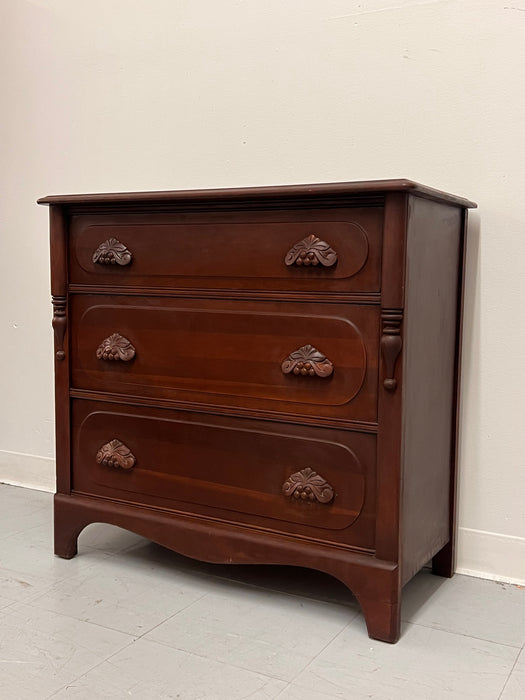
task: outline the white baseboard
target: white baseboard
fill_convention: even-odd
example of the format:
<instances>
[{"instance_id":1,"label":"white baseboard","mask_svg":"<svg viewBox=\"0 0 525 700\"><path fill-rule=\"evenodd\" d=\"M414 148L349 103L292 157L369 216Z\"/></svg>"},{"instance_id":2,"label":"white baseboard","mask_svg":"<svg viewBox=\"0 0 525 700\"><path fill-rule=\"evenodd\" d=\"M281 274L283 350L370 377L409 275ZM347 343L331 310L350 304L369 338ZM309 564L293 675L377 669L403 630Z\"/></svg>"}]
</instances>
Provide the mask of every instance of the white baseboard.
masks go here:
<instances>
[{"instance_id":1,"label":"white baseboard","mask_svg":"<svg viewBox=\"0 0 525 700\"><path fill-rule=\"evenodd\" d=\"M525 585L525 538L466 528L458 528L458 556L457 573L492 580L515 584ZM0 482L2 483L51 492L55 492L55 463L54 459L19 453L0 450Z\"/></svg>"},{"instance_id":2,"label":"white baseboard","mask_svg":"<svg viewBox=\"0 0 525 700\"><path fill-rule=\"evenodd\" d=\"M0 482L12 485L24 487L42 491L55 492L55 459L2 450L0 450Z\"/></svg>"},{"instance_id":3,"label":"white baseboard","mask_svg":"<svg viewBox=\"0 0 525 700\"><path fill-rule=\"evenodd\" d=\"M525 538L466 528L459 528L458 535L458 545L457 572L466 575L520 585L525 585Z\"/></svg>"}]
</instances>

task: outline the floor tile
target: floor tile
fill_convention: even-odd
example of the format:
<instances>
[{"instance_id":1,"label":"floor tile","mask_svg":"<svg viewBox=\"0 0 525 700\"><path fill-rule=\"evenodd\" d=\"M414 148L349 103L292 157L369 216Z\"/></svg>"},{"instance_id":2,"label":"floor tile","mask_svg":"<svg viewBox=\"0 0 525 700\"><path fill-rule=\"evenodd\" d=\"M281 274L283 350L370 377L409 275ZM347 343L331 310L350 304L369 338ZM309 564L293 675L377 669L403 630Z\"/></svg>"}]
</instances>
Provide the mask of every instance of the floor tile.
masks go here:
<instances>
[{"instance_id":1,"label":"floor tile","mask_svg":"<svg viewBox=\"0 0 525 700\"><path fill-rule=\"evenodd\" d=\"M43 525L51 521L52 505L52 494L0 484L0 541L7 537L32 527Z\"/></svg>"},{"instance_id":2,"label":"floor tile","mask_svg":"<svg viewBox=\"0 0 525 700\"><path fill-rule=\"evenodd\" d=\"M80 534L78 538L78 551L82 555L86 550L97 549L109 554L118 552L148 542L145 538L124 529L104 523L94 523L87 526ZM8 539L21 545L39 546L49 552L54 553L52 500L50 500L45 509L45 518L39 510L38 525L31 522L25 525L22 529L15 523L5 535Z\"/></svg>"},{"instance_id":3,"label":"floor tile","mask_svg":"<svg viewBox=\"0 0 525 700\"><path fill-rule=\"evenodd\" d=\"M61 579L69 576L76 571L93 565L94 563L102 561L109 556L102 552L95 552L91 550L84 556L78 556L68 560L55 556L51 549L32 544L31 537L27 537L27 533L19 533L3 540L0 549L0 567L23 573L36 575L43 579L48 579L52 582L56 582Z\"/></svg>"},{"instance_id":4,"label":"floor tile","mask_svg":"<svg viewBox=\"0 0 525 700\"><path fill-rule=\"evenodd\" d=\"M262 588L268 590L296 595L320 601L336 603L350 608L359 609L359 605L348 588L341 582L325 573L298 567L270 565L233 565L208 565L214 568L210 570L210 574L220 578Z\"/></svg>"},{"instance_id":5,"label":"floor tile","mask_svg":"<svg viewBox=\"0 0 525 700\"><path fill-rule=\"evenodd\" d=\"M210 593L180 613L172 617L148 634L147 638L196 654L285 680L291 680L334 638L357 613L351 609L292 596L225 583L222 592Z\"/></svg>"},{"instance_id":6,"label":"floor tile","mask_svg":"<svg viewBox=\"0 0 525 700\"><path fill-rule=\"evenodd\" d=\"M94 523L87 526L80 534L78 540L78 545L79 553L85 547L103 550L105 552L119 552L123 550L149 542L146 538L124 529L104 523Z\"/></svg>"},{"instance_id":7,"label":"floor tile","mask_svg":"<svg viewBox=\"0 0 525 700\"><path fill-rule=\"evenodd\" d=\"M419 573L405 588L403 592L402 615L405 620L426 626L488 640L521 648L525 642L525 588L456 574L452 579L446 579L432 575L428 570Z\"/></svg>"},{"instance_id":8,"label":"floor tile","mask_svg":"<svg viewBox=\"0 0 525 700\"><path fill-rule=\"evenodd\" d=\"M48 509L53 500L53 494L48 492L8 485L6 484L0 484L0 506L2 518L8 515L24 515L28 512L44 507Z\"/></svg>"},{"instance_id":9,"label":"floor tile","mask_svg":"<svg viewBox=\"0 0 525 700\"><path fill-rule=\"evenodd\" d=\"M525 696L525 647L521 652L520 656L505 686L504 690L499 700L524 700Z\"/></svg>"},{"instance_id":10,"label":"floor tile","mask_svg":"<svg viewBox=\"0 0 525 700\"><path fill-rule=\"evenodd\" d=\"M77 557L71 561L88 556L104 557L99 563L85 572L80 571L63 582L58 583L31 601L34 606L98 624L133 635L141 635L200 598L210 590L210 584L205 580L192 578L189 574L178 572L176 568L162 565L156 562L141 562L131 556L105 555L92 549L91 552Z\"/></svg>"},{"instance_id":11,"label":"floor tile","mask_svg":"<svg viewBox=\"0 0 525 700\"><path fill-rule=\"evenodd\" d=\"M278 696L286 683L263 675L200 657L142 639L134 643L53 696L53 700L76 700L111 699L120 700L132 698L143 700L159 700L180 698L180 700L239 700L249 698L253 700L269 700Z\"/></svg>"},{"instance_id":12,"label":"floor tile","mask_svg":"<svg viewBox=\"0 0 525 700\"><path fill-rule=\"evenodd\" d=\"M0 540L0 589L2 596L10 600L20 602L28 602L51 587L80 572L86 571L109 556L103 553L92 550L82 557L77 557L71 560L65 560L55 556L51 550L38 546L34 546L23 532Z\"/></svg>"},{"instance_id":13,"label":"floor tile","mask_svg":"<svg viewBox=\"0 0 525 700\"><path fill-rule=\"evenodd\" d=\"M295 686L316 691L343 700L373 698L393 700L444 700L471 698L477 700L497 700L518 655L518 649L508 646L411 624L404 624L401 638L395 646L371 640L367 636L363 618L359 616L329 645L319 655L294 681Z\"/></svg>"},{"instance_id":14,"label":"floor tile","mask_svg":"<svg viewBox=\"0 0 525 700\"><path fill-rule=\"evenodd\" d=\"M130 636L58 615L35 609L26 605L17 605L0 617L0 697L21 700L39 700L47 697L103 661L108 657L134 640Z\"/></svg>"},{"instance_id":15,"label":"floor tile","mask_svg":"<svg viewBox=\"0 0 525 700\"><path fill-rule=\"evenodd\" d=\"M47 520L36 525L32 525L16 531L7 536L14 547L16 542L19 546L28 547L39 547L49 553L54 555L53 527L52 512L50 511Z\"/></svg>"},{"instance_id":16,"label":"floor tile","mask_svg":"<svg viewBox=\"0 0 525 700\"><path fill-rule=\"evenodd\" d=\"M525 700L525 589L462 576L447 580L422 571L403 591L403 635L396 646L369 640L356 601L341 583L318 572L291 567L214 565L188 559L130 532L104 524L89 525L79 537L79 555L68 562L52 555L52 494L0 484L0 698L23 700L118 698L161 699L165 698L229 700L241 699L320 700L375 698L379 700L430 700L474 698L481 700Z\"/></svg>"}]
</instances>

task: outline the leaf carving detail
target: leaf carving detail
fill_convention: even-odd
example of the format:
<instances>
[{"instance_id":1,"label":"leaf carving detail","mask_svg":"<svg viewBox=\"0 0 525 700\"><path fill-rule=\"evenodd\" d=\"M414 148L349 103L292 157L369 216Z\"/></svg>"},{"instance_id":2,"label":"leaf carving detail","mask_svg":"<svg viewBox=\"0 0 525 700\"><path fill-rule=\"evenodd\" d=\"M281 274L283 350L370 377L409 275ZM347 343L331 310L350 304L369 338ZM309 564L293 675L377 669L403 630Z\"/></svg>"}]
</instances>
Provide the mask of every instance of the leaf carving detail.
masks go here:
<instances>
[{"instance_id":1,"label":"leaf carving detail","mask_svg":"<svg viewBox=\"0 0 525 700\"><path fill-rule=\"evenodd\" d=\"M282 489L283 494L294 499L299 500L317 501L324 504L329 503L334 497L334 492L332 486L321 476L309 467L304 469L291 475L284 483Z\"/></svg>"},{"instance_id":2,"label":"leaf carving detail","mask_svg":"<svg viewBox=\"0 0 525 700\"><path fill-rule=\"evenodd\" d=\"M131 261L132 257L131 253L123 243L112 237L99 245L93 255L93 263L105 264L106 265L117 264L123 266L128 265Z\"/></svg>"},{"instance_id":3,"label":"leaf carving detail","mask_svg":"<svg viewBox=\"0 0 525 700\"><path fill-rule=\"evenodd\" d=\"M129 448L117 439L113 439L108 443L104 444L97 453L96 458L97 463L102 464L105 466L127 470L133 469L136 461L134 456L131 452Z\"/></svg>"},{"instance_id":4,"label":"leaf carving detail","mask_svg":"<svg viewBox=\"0 0 525 700\"><path fill-rule=\"evenodd\" d=\"M287 374L292 373L296 375L311 376L317 376L323 378L330 376L333 372L333 364L319 351L311 345L306 345L291 353L281 365L282 373Z\"/></svg>"},{"instance_id":5,"label":"leaf carving detail","mask_svg":"<svg viewBox=\"0 0 525 700\"><path fill-rule=\"evenodd\" d=\"M134 358L136 353L135 348L129 340L117 333L114 333L103 341L99 346L96 352L97 359L100 359L113 361L114 360L129 361Z\"/></svg>"},{"instance_id":6,"label":"leaf carving detail","mask_svg":"<svg viewBox=\"0 0 525 700\"><path fill-rule=\"evenodd\" d=\"M294 265L299 266L316 266L320 264L326 267L332 267L337 261L338 257L336 252L331 248L329 244L321 240L313 234L310 234L291 248L285 256L285 264L288 266Z\"/></svg>"}]
</instances>

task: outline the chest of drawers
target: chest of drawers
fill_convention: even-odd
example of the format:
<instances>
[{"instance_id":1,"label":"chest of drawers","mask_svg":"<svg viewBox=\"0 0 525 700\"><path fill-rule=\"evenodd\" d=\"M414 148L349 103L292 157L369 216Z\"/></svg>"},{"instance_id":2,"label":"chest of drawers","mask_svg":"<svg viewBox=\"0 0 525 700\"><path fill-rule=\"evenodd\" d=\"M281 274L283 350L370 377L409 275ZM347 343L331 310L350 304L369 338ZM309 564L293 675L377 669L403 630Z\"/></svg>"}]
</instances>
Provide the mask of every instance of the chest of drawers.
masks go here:
<instances>
[{"instance_id":1,"label":"chest of drawers","mask_svg":"<svg viewBox=\"0 0 525 700\"><path fill-rule=\"evenodd\" d=\"M183 554L211 562L289 564L322 570L345 582L361 603L371 637L393 642L399 637L401 587L432 558L435 574L452 576L454 563L455 465L464 236L468 201L404 180L183 192L51 196L38 201L50 206L53 321L55 340L57 492L55 498L55 553L68 559L76 554L78 533L91 522L106 522L131 530Z\"/></svg>"}]
</instances>

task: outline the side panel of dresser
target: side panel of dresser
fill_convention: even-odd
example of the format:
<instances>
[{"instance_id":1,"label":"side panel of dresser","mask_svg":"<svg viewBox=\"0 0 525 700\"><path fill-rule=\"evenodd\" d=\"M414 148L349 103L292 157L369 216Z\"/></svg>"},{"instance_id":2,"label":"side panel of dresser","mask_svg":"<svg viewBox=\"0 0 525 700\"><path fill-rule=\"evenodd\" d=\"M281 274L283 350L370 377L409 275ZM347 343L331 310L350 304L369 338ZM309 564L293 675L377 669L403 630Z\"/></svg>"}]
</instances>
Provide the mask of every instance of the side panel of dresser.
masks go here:
<instances>
[{"instance_id":1,"label":"side panel of dresser","mask_svg":"<svg viewBox=\"0 0 525 700\"><path fill-rule=\"evenodd\" d=\"M462 283L464 222L466 213L460 208L411 196L408 204L403 370L404 378L402 503L401 536L401 580L403 585L426 563L442 550L439 560L435 561L434 572L450 576L453 572L456 455L455 451Z\"/></svg>"},{"instance_id":2,"label":"side panel of dresser","mask_svg":"<svg viewBox=\"0 0 525 700\"><path fill-rule=\"evenodd\" d=\"M69 339L68 276L67 253L67 225L63 209L57 205L50 205L50 237L51 289L53 309L53 317L52 322L54 333L55 399L57 486L57 493L70 494L70 455L69 432L70 423L69 404L69 354L68 347Z\"/></svg>"}]
</instances>

